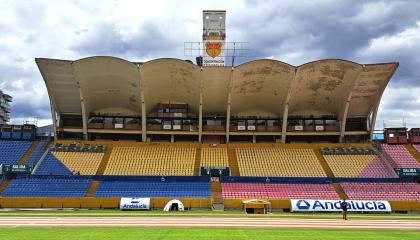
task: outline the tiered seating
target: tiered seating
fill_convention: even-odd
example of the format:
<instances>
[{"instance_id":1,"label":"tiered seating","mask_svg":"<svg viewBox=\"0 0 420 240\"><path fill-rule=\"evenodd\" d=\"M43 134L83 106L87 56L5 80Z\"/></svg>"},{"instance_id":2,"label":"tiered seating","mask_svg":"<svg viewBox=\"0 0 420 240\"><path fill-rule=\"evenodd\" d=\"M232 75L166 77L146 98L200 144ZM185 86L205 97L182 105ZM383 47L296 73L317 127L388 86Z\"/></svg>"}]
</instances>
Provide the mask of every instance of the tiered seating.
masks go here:
<instances>
[{"instance_id":1,"label":"tiered seating","mask_svg":"<svg viewBox=\"0 0 420 240\"><path fill-rule=\"evenodd\" d=\"M392 145L382 144L382 148L383 150L389 157L392 162L394 168L420 168L420 164L408 151L403 145Z\"/></svg>"},{"instance_id":2,"label":"tiered seating","mask_svg":"<svg viewBox=\"0 0 420 240\"><path fill-rule=\"evenodd\" d=\"M324 155L324 157L333 172L335 177L348 177L381 178L392 178L396 176L386 165L380 157L376 155Z\"/></svg>"},{"instance_id":3,"label":"tiered seating","mask_svg":"<svg viewBox=\"0 0 420 240\"><path fill-rule=\"evenodd\" d=\"M0 140L0 164L18 164L19 161L30 147L32 143L33 142L27 141L16 141Z\"/></svg>"},{"instance_id":4,"label":"tiered seating","mask_svg":"<svg viewBox=\"0 0 420 240\"><path fill-rule=\"evenodd\" d=\"M285 184L269 183L222 183L222 190L223 198L251 198L274 199L297 199L301 198L312 199L339 199L339 197L333 186L330 184L309 184L289 183Z\"/></svg>"},{"instance_id":5,"label":"tiered seating","mask_svg":"<svg viewBox=\"0 0 420 240\"><path fill-rule=\"evenodd\" d=\"M417 151L418 152L420 153L420 145L418 144L414 144L412 145Z\"/></svg>"},{"instance_id":6,"label":"tiered seating","mask_svg":"<svg viewBox=\"0 0 420 240\"><path fill-rule=\"evenodd\" d=\"M100 182L94 197L143 197L166 198L210 198L211 195L210 190L210 182L169 182L158 180L121 180L117 181L113 180L105 180Z\"/></svg>"},{"instance_id":7,"label":"tiered seating","mask_svg":"<svg viewBox=\"0 0 420 240\"><path fill-rule=\"evenodd\" d=\"M35 173L37 175L73 175L73 173L60 161L51 153L48 153L44 160L42 162L37 169Z\"/></svg>"},{"instance_id":8,"label":"tiered seating","mask_svg":"<svg viewBox=\"0 0 420 240\"><path fill-rule=\"evenodd\" d=\"M420 185L416 183L369 183L360 182L356 183L340 183L348 197L355 200L378 200L401 201L420 201Z\"/></svg>"},{"instance_id":9,"label":"tiered seating","mask_svg":"<svg viewBox=\"0 0 420 240\"><path fill-rule=\"evenodd\" d=\"M58 159L70 170L74 172L80 173L80 175L95 175L100 164L102 160L104 153L84 152L53 152L53 155Z\"/></svg>"},{"instance_id":10,"label":"tiered seating","mask_svg":"<svg viewBox=\"0 0 420 240\"><path fill-rule=\"evenodd\" d=\"M32 177L28 178L24 177L21 177L11 181L8 186L3 193L2 196L7 197L56 197L60 198L83 197L85 196L91 181L92 180L86 179L64 178L40 178Z\"/></svg>"},{"instance_id":11,"label":"tiered seating","mask_svg":"<svg viewBox=\"0 0 420 240\"><path fill-rule=\"evenodd\" d=\"M306 149L260 148L236 148L236 153L241 177L242 176L270 176L274 177L278 176L303 177L327 177L321 166L313 150L314 149Z\"/></svg>"},{"instance_id":12,"label":"tiered seating","mask_svg":"<svg viewBox=\"0 0 420 240\"><path fill-rule=\"evenodd\" d=\"M359 173L358 177L361 178L396 178L397 176L393 170L388 167L385 163L383 159L382 160L379 156L375 156L373 160Z\"/></svg>"},{"instance_id":13,"label":"tiered seating","mask_svg":"<svg viewBox=\"0 0 420 240\"><path fill-rule=\"evenodd\" d=\"M41 140L38 144L35 149L32 153L30 157L26 163L26 165L30 165L31 166L36 164L37 162L42 156L46 147L47 143L47 141L45 140Z\"/></svg>"},{"instance_id":14,"label":"tiered seating","mask_svg":"<svg viewBox=\"0 0 420 240\"><path fill-rule=\"evenodd\" d=\"M103 175L132 175L155 176L193 176L196 149L191 147L144 146L139 147L114 147Z\"/></svg>"},{"instance_id":15,"label":"tiered seating","mask_svg":"<svg viewBox=\"0 0 420 240\"><path fill-rule=\"evenodd\" d=\"M201 151L201 161L200 165L203 167L227 167L229 166L228 161L227 149L225 148L202 148Z\"/></svg>"}]
</instances>

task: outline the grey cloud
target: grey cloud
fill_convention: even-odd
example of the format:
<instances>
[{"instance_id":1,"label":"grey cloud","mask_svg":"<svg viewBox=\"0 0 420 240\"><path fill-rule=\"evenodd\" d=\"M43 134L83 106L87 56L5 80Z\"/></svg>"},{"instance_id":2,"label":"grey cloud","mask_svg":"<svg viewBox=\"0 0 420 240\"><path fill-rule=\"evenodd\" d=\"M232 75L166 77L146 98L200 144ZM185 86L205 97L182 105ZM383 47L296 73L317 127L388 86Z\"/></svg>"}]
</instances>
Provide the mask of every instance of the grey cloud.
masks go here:
<instances>
[{"instance_id":1,"label":"grey cloud","mask_svg":"<svg viewBox=\"0 0 420 240\"><path fill-rule=\"evenodd\" d=\"M164 30L159 28L158 23L148 22L142 26L139 33L127 40L126 41L113 23L101 23L88 33L89 36L83 41L72 46L72 50L84 56L97 55L107 55L123 57L139 57L152 59L158 57L172 57L167 53L174 50L174 46L183 46L183 42L175 41L176 38L165 35ZM136 59L128 59L133 61Z\"/></svg>"}]
</instances>

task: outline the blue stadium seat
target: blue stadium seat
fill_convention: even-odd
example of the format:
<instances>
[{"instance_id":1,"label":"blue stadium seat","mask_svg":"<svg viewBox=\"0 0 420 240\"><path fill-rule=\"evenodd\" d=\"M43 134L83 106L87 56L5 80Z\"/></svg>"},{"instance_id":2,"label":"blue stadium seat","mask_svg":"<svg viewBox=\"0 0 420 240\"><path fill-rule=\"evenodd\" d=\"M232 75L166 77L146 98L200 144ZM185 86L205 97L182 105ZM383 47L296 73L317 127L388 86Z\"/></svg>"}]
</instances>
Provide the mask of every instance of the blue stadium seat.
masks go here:
<instances>
[{"instance_id":1,"label":"blue stadium seat","mask_svg":"<svg viewBox=\"0 0 420 240\"><path fill-rule=\"evenodd\" d=\"M34 134L32 133L22 133L22 139L25 140L30 140L34 138Z\"/></svg>"},{"instance_id":2,"label":"blue stadium seat","mask_svg":"<svg viewBox=\"0 0 420 240\"><path fill-rule=\"evenodd\" d=\"M41 140L35 149L32 153L30 157L26 163L26 165L31 165L29 166L36 165L36 164L41 157L44 152L44 150L47 144L47 141L45 140Z\"/></svg>"},{"instance_id":3,"label":"blue stadium seat","mask_svg":"<svg viewBox=\"0 0 420 240\"><path fill-rule=\"evenodd\" d=\"M11 139L12 133L10 132L2 132L1 137L1 139Z\"/></svg>"},{"instance_id":4,"label":"blue stadium seat","mask_svg":"<svg viewBox=\"0 0 420 240\"><path fill-rule=\"evenodd\" d=\"M106 198L111 197L140 197L163 198L210 198L211 194L210 189L210 182L167 182L148 180L136 180L132 181L116 180L101 180L94 197Z\"/></svg>"},{"instance_id":5,"label":"blue stadium seat","mask_svg":"<svg viewBox=\"0 0 420 240\"><path fill-rule=\"evenodd\" d=\"M10 141L0 140L0 163L7 164L18 164L19 161L25 153L30 147L32 143L31 141Z\"/></svg>"},{"instance_id":6,"label":"blue stadium seat","mask_svg":"<svg viewBox=\"0 0 420 240\"><path fill-rule=\"evenodd\" d=\"M20 132L13 132L12 135L12 139L17 140L23 139L22 138L22 133Z\"/></svg>"},{"instance_id":7,"label":"blue stadium seat","mask_svg":"<svg viewBox=\"0 0 420 240\"><path fill-rule=\"evenodd\" d=\"M36 197L59 198L74 198L85 197L87 191L90 185L91 181L90 179L81 178L65 177L60 178L54 177L36 177L33 176L29 177L19 177L11 181L8 186L4 191L2 195L4 197Z\"/></svg>"},{"instance_id":8,"label":"blue stadium seat","mask_svg":"<svg viewBox=\"0 0 420 240\"><path fill-rule=\"evenodd\" d=\"M60 161L51 153L48 153L47 155L34 174L39 175L73 175L71 171Z\"/></svg>"}]
</instances>

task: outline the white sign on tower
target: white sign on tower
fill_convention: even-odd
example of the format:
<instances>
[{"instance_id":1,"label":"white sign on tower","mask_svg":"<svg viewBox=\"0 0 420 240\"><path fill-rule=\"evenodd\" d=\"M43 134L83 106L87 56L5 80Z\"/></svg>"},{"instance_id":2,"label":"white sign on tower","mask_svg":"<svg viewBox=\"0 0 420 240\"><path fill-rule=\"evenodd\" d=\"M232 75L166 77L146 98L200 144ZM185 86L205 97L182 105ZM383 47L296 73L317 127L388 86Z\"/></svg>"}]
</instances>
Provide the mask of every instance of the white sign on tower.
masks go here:
<instances>
[{"instance_id":1,"label":"white sign on tower","mask_svg":"<svg viewBox=\"0 0 420 240\"><path fill-rule=\"evenodd\" d=\"M225 66L225 56L224 52L226 34L225 23L226 11L222 10L218 11L212 10L203 10L203 42L204 46L203 50L203 66Z\"/></svg>"}]
</instances>

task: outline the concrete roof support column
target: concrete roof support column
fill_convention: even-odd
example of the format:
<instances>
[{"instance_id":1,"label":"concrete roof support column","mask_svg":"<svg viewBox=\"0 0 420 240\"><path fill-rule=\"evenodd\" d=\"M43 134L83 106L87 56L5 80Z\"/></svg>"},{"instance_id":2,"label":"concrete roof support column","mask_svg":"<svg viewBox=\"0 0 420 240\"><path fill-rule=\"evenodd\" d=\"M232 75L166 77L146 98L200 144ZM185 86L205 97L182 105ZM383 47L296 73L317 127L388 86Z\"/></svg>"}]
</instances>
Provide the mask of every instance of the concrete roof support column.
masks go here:
<instances>
[{"instance_id":1,"label":"concrete roof support column","mask_svg":"<svg viewBox=\"0 0 420 240\"><path fill-rule=\"evenodd\" d=\"M283 113L282 124L281 143L286 143L287 129L288 115L289 107L289 103L291 95L292 88L292 84L295 80L297 72L297 68L295 68L294 75L292 80L289 84L288 88L287 95L284 107Z\"/></svg>"},{"instance_id":2,"label":"concrete roof support column","mask_svg":"<svg viewBox=\"0 0 420 240\"><path fill-rule=\"evenodd\" d=\"M199 133L198 138L199 143L203 142L202 141L202 134L203 118L203 110L202 103L203 105L202 100L202 94L200 91L200 96L199 113L199 118L198 129Z\"/></svg>"},{"instance_id":3,"label":"concrete roof support column","mask_svg":"<svg viewBox=\"0 0 420 240\"><path fill-rule=\"evenodd\" d=\"M233 73L234 69L233 66L230 75L229 82L227 103L226 116L226 143L229 143L229 137L230 125L231 107L231 95L232 85Z\"/></svg>"},{"instance_id":4,"label":"concrete roof support column","mask_svg":"<svg viewBox=\"0 0 420 240\"><path fill-rule=\"evenodd\" d=\"M79 89L81 96L81 100L80 98L81 103L82 115L83 131L83 136L84 140L88 140L88 136L87 123L87 117L85 107L84 101L82 95L81 89L79 87Z\"/></svg>"},{"instance_id":5,"label":"concrete roof support column","mask_svg":"<svg viewBox=\"0 0 420 240\"><path fill-rule=\"evenodd\" d=\"M286 104L284 108L282 122L282 126L281 139L281 143L285 143L286 141L287 124L288 118L288 104Z\"/></svg>"},{"instance_id":6,"label":"concrete roof support column","mask_svg":"<svg viewBox=\"0 0 420 240\"><path fill-rule=\"evenodd\" d=\"M350 103L351 95L349 99L348 98L344 109L343 115L341 119L340 130L340 134L339 141L341 144L344 140L344 137L346 125L346 121L348 113L348 111Z\"/></svg>"},{"instance_id":7,"label":"concrete roof support column","mask_svg":"<svg viewBox=\"0 0 420 240\"><path fill-rule=\"evenodd\" d=\"M144 94L142 89L140 93L141 97L141 120L142 138L142 142L146 142L147 140L147 117L145 103Z\"/></svg>"},{"instance_id":8,"label":"concrete roof support column","mask_svg":"<svg viewBox=\"0 0 420 240\"><path fill-rule=\"evenodd\" d=\"M346 127L346 122L351 99L352 97L353 90L355 87L357 83L357 80L365 67L364 64L360 69L351 88L351 92L350 90L346 100L344 108L340 117L340 134L339 141L341 144L344 140L345 131Z\"/></svg>"},{"instance_id":9,"label":"concrete roof support column","mask_svg":"<svg viewBox=\"0 0 420 240\"><path fill-rule=\"evenodd\" d=\"M84 101L83 92L81 88L79 78L78 73L74 68L73 61L72 64L73 71L75 74L75 78L77 86L79 92L80 100L82 115L83 132L83 136L84 140L88 140L88 131L87 127L88 123L87 120L87 116L86 109Z\"/></svg>"},{"instance_id":10,"label":"concrete roof support column","mask_svg":"<svg viewBox=\"0 0 420 240\"><path fill-rule=\"evenodd\" d=\"M203 88L202 79L203 69L201 66L200 77L200 87L199 104L199 115L198 132L198 142L200 143L202 142L202 138L203 120Z\"/></svg>"},{"instance_id":11,"label":"concrete roof support column","mask_svg":"<svg viewBox=\"0 0 420 240\"><path fill-rule=\"evenodd\" d=\"M143 79L142 68L141 70L142 65L137 65L137 68L139 72L140 91L141 109L141 122L142 138L142 142L146 142L147 140L147 122L146 105L143 87Z\"/></svg>"},{"instance_id":12,"label":"concrete roof support column","mask_svg":"<svg viewBox=\"0 0 420 240\"><path fill-rule=\"evenodd\" d=\"M54 108L52 103L50 101L51 106L52 120L53 124L54 140L55 141L57 141L57 113Z\"/></svg>"}]
</instances>

